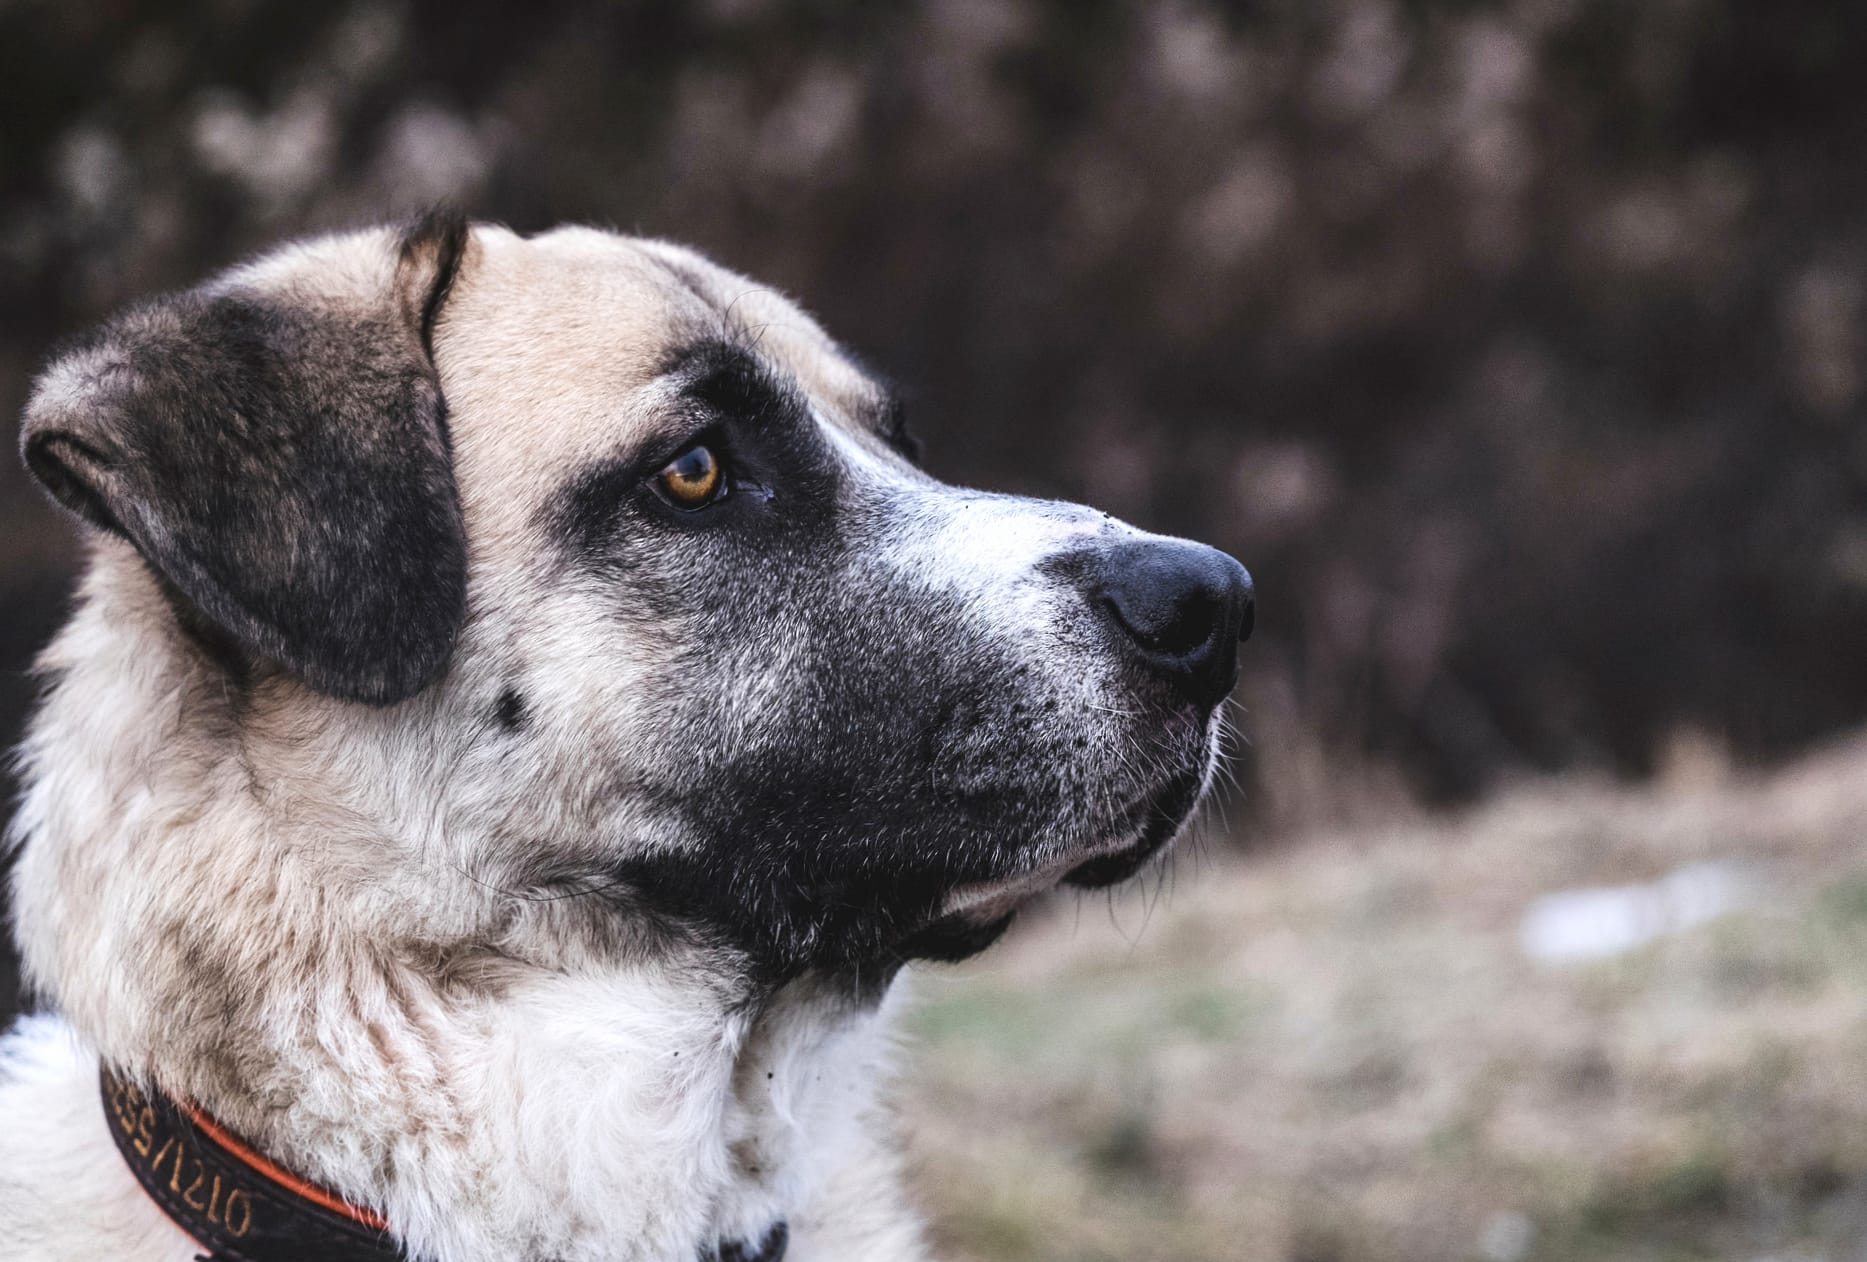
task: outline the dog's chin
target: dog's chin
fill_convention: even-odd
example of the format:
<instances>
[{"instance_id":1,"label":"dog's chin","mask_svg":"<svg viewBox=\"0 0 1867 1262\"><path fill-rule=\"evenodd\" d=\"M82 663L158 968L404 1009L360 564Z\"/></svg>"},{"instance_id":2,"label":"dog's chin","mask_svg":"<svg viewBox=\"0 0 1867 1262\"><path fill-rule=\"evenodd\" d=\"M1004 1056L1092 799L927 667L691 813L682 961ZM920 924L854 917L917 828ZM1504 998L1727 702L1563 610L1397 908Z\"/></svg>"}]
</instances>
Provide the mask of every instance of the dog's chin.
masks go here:
<instances>
[{"instance_id":1,"label":"dog's chin","mask_svg":"<svg viewBox=\"0 0 1867 1262\"><path fill-rule=\"evenodd\" d=\"M916 932L905 945L905 955L914 958L954 961L974 955L994 943L1009 927L1018 910L1035 897L1061 885L1082 889L1101 889L1123 882L1138 873L1173 841L1199 801L1203 777L1190 773L1174 779L1135 811L1116 841L1073 848L1060 858L1003 879L961 887L948 897L939 917Z\"/></svg>"},{"instance_id":2,"label":"dog's chin","mask_svg":"<svg viewBox=\"0 0 1867 1262\"><path fill-rule=\"evenodd\" d=\"M1196 781L1183 795L1183 801L1175 808L1152 811L1136 842L1115 852L1091 858L1071 868L1063 875L1061 883L1079 889L1102 889L1128 880L1155 858L1176 836L1197 801L1198 787Z\"/></svg>"},{"instance_id":3,"label":"dog's chin","mask_svg":"<svg viewBox=\"0 0 1867 1262\"><path fill-rule=\"evenodd\" d=\"M1203 785L1203 776L1187 773L1171 781L1146 804L1133 840L1111 851L1094 855L1072 865L1062 874L1060 883L1078 889L1101 889L1126 881L1141 870L1174 840L1198 803Z\"/></svg>"}]
</instances>

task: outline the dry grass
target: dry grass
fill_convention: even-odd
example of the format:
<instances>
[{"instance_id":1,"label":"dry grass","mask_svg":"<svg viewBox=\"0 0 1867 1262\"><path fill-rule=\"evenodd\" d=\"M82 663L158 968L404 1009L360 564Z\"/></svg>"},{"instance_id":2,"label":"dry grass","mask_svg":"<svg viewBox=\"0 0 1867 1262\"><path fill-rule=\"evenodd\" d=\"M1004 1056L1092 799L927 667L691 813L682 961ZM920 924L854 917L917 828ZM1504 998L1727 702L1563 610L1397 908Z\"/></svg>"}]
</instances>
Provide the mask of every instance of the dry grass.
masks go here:
<instances>
[{"instance_id":1,"label":"dry grass","mask_svg":"<svg viewBox=\"0 0 1867 1262\"><path fill-rule=\"evenodd\" d=\"M1867 738L1762 779L1732 777L1702 758L1659 787L1635 792L1584 784L1524 788L1467 817L1308 839L1245 862L1181 859L1169 895L1150 908L1148 890L1075 908L1061 902L973 966L923 979L906 1108L923 1197L951 1256L979 1261L1493 1259L1867 1258ZM1517 943L1522 911L1538 895L1574 886L1641 881L1708 858L1744 863L1756 895L1749 908L1605 961L1557 966L1528 960Z\"/></svg>"}]
</instances>

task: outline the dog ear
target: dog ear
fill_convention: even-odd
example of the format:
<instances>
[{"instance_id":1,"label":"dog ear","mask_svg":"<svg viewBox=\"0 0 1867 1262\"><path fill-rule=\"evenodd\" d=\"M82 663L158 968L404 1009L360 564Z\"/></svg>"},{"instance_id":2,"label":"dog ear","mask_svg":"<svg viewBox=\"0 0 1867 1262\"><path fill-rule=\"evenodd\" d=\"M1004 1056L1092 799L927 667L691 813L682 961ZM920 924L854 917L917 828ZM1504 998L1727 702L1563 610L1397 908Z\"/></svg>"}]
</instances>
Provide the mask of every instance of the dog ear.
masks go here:
<instances>
[{"instance_id":1,"label":"dog ear","mask_svg":"<svg viewBox=\"0 0 1867 1262\"><path fill-rule=\"evenodd\" d=\"M339 281L259 264L124 315L42 374L28 409L21 441L25 463L56 499L82 519L130 540L171 591L242 651L273 661L312 688L342 698L381 705L417 693L444 670L465 611L466 550L441 392L430 352L432 327L470 238L464 220L431 219L397 239L389 233L336 243L332 264Z\"/></svg>"}]
</instances>

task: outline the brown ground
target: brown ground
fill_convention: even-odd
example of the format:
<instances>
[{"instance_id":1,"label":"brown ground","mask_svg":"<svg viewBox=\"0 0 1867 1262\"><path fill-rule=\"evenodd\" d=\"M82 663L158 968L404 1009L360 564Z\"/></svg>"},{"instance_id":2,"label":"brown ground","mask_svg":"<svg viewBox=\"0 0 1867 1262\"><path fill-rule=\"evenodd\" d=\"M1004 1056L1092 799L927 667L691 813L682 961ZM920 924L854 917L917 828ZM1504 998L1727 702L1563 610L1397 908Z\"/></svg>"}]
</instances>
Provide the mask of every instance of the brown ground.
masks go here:
<instances>
[{"instance_id":1,"label":"brown ground","mask_svg":"<svg viewBox=\"0 0 1867 1262\"><path fill-rule=\"evenodd\" d=\"M1740 777L1689 749L1657 786L1631 791L1578 782L1521 788L1464 817L1314 836L1240 862L1214 843L1180 856L1163 897L1151 886L1113 902L1058 903L973 965L922 979L904 1106L922 1196L951 1255L976 1260L1266 1260L1837 1259L1867 1256L1867 735L1767 777ZM1607 960L1554 965L1527 959L1517 940L1522 912L1535 897L1564 888L1646 881L1706 859L1740 863L1755 897L1747 908Z\"/></svg>"}]
</instances>

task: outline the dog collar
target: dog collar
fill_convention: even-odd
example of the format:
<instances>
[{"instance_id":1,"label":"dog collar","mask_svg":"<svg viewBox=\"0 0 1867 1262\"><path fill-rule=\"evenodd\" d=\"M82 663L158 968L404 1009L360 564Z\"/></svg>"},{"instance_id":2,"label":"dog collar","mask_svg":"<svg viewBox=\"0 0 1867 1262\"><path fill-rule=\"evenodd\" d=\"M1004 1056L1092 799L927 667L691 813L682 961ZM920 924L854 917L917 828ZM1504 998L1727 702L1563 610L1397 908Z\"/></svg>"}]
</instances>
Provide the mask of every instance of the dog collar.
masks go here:
<instances>
[{"instance_id":1,"label":"dog collar","mask_svg":"<svg viewBox=\"0 0 1867 1262\"><path fill-rule=\"evenodd\" d=\"M143 1189L162 1211L205 1250L210 1262L397 1262L405 1257L381 1217L295 1175L260 1154L196 1108L125 1081L104 1068L101 1085L108 1127L116 1146Z\"/></svg>"},{"instance_id":2,"label":"dog collar","mask_svg":"<svg viewBox=\"0 0 1867 1262\"><path fill-rule=\"evenodd\" d=\"M195 1107L120 1079L106 1068L99 1073L108 1130L128 1167L155 1204L205 1251L201 1262L403 1262L405 1256L380 1215L347 1201L272 1162ZM702 1252L699 1262L781 1262L789 1242L788 1224L781 1219L756 1243L726 1241Z\"/></svg>"}]
</instances>

